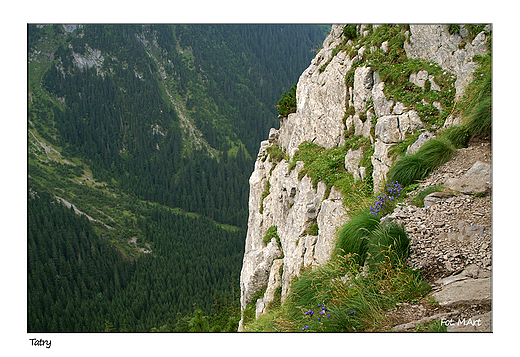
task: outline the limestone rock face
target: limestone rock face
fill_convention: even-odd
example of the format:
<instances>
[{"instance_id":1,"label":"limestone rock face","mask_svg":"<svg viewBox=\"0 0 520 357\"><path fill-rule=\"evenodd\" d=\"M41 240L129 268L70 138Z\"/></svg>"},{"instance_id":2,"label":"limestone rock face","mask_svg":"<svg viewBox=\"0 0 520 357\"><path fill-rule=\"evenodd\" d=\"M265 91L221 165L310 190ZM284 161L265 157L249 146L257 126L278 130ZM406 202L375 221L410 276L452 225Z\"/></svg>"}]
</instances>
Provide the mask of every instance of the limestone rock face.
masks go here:
<instances>
[{"instance_id":1,"label":"limestone rock face","mask_svg":"<svg viewBox=\"0 0 520 357\"><path fill-rule=\"evenodd\" d=\"M257 300L256 305L256 317L257 317L266 312L267 307L270 302L274 301L275 297L275 291L281 284L281 277L279 273L280 268L283 266L283 259L275 259L272 264L269 276L268 285L265 293L263 298Z\"/></svg>"},{"instance_id":2,"label":"limestone rock face","mask_svg":"<svg viewBox=\"0 0 520 357\"><path fill-rule=\"evenodd\" d=\"M371 98L373 85L374 84L373 73L372 69L369 67L359 67L355 69L354 80L354 88L353 97L354 107L357 112L361 112L366 110L366 105L367 101Z\"/></svg>"},{"instance_id":3,"label":"limestone rock face","mask_svg":"<svg viewBox=\"0 0 520 357\"><path fill-rule=\"evenodd\" d=\"M405 42L404 47L407 57L413 59L418 58L437 63L442 68L458 76L455 83L456 93L457 97L463 95L465 88L473 80L473 72L477 65L472 59L474 55L483 55L487 53L487 49L486 45L487 37L484 32L479 33L470 43L466 43L467 39L467 31L462 30L454 34L450 34L447 25L410 25L410 34L409 42Z\"/></svg>"},{"instance_id":4,"label":"limestone rock face","mask_svg":"<svg viewBox=\"0 0 520 357\"><path fill-rule=\"evenodd\" d=\"M432 294L432 297L442 306L454 306L462 304L491 303L491 278L484 278L482 279L468 279L460 281L457 281L447 285L441 290Z\"/></svg>"},{"instance_id":5,"label":"limestone rock face","mask_svg":"<svg viewBox=\"0 0 520 357\"><path fill-rule=\"evenodd\" d=\"M347 218L341 195L333 189L328 198L324 200L325 186L322 182L314 189L310 177L305 176L299 181L298 174L303 167L303 162L298 162L293 170L289 170L289 165L284 159L275 166L267 159L263 161L268 143L263 142L255 165L255 169L250 179L249 217L244 258L240 280L241 288L241 305L243 310L251 300L253 295L263 289L267 289L261 302L257 301L257 313L261 315L269 301L273 300L273 292L281 283L283 300L288 292L292 278L298 275L304 266L323 264L329 259L334 243L335 229ZM267 246L262 240L270 226L276 226L281 246L281 251L274 239ZM318 236L308 235L307 230L314 224L318 224ZM262 194L266 189L269 180L269 193L261 203ZM283 269L279 268L283 263Z\"/></svg>"},{"instance_id":6,"label":"limestone rock face","mask_svg":"<svg viewBox=\"0 0 520 357\"><path fill-rule=\"evenodd\" d=\"M297 112L282 119L279 142L285 148L290 156L303 141L313 142L326 148L335 147L344 143L344 135L345 126L343 122L347 97L347 90L344 77L354 61L349 59L345 52L341 52L334 56L323 72L319 70L332 56L332 50L340 41L343 26L335 25L329 35L324 42L323 47L300 77L297 86Z\"/></svg>"},{"instance_id":7,"label":"limestone rock face","mask_svg":"<svg viewBox=\"0 0 520 357\"><path fill-rule=\"evenodd\" d=\"M362 172L361 168L359 167L359 163L362 158L363 154L363 152L362 148L357 149L359 150L355 150L349 149L345 157L345 167L346 171L352 174L353 174L355 180L362 179L364 179L361 174Z\"/></svg>"},{"instance_id":8,"label":"limestone rock face","mask_svg":"<svg viewBox=\"0 0 520 357\"><path fill-rule=\"evenodd\" d=\"M417 152L422 145L428 141L433 138L433 134L428 131L423 132L425 133L420 134L417 140L411 145L407 148L406 154L413 154Z\"/></svg>"}]
</instances>

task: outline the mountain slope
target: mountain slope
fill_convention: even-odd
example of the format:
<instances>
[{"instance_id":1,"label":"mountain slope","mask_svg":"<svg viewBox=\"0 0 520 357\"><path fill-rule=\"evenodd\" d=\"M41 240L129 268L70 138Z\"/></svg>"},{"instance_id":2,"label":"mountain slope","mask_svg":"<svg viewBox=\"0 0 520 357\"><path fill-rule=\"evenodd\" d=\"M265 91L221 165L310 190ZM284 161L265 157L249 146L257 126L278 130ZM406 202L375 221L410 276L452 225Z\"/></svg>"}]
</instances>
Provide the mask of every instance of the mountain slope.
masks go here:
<instances>
[{"instance_id":1,"label":"mountain slope","mask_svg":"<svg viewBox=\"0 0 520 357\"><path fill-rule=\"evenodd\" d=\"M258 78L243 72L256 66L259 70L250 72L272 79L280 91L286 84L276 80L276 73L262 73L267 67L258 60L238 59L242 67L231 67L235 62L230 61L238 50L251 46L246 37L237 35L242 26L220 33L219 38L193 36L189 39L190 34L203 34L197 26L87 25L57 25L45 26L29 25L28 58L29 87L28 98L28 179L30 207L43 200L47 206L62 202L69 207L67 223L59 222L52 212L39 218L50 221L50 225L33 226L28 240L39 240L45 247L53 238L52 226L66 226L65 231L75 230L74 213L77 220L87 219L99 239L101 257L115 248L124 260L120 263L110 260L110 264L99 272L106 283L99 291L103 297L81 295L81 281L90 270L81 270L82 253L61 239L54 242L62 256L36 252L33 243L28 250L43 269L29 268L31 282L46 277L48 289L29 285L29 295L37 294L39 298L30 302L30 311L42 310L29 316L29 331L110 331L107 321L117 330L147 331L192 310L194 304L208 313L212 310L213 297L217 291L224 297L234 289L240 267L247 216L247 182L252 166L250 137L256 129L276 120L275 103L266 103L256 97L256 89L250 89ZM299 57L297 63L306 63L312 57L311 42L323 32L320 28L301 26L296 32L309 39L300 45L307 57ZM210 69L217 55L230 63L223 73L236 72L236 76L223 83L216 83L218 68ZM124 285L120 279L116 290L113 275L118 263L131 268ZM81 323L73 323L66 315L55 312L68 306L67 313L89 317ZM234 36L233 50L219 49L217 45ZM29 210L29 217L41 215L40 210ZM293 69L291 84L302 69ZM234 100L226 98L229 93L238 93ZM221 94L223 84L230 88ZM280 96L272 93L263 99ZM59 304L50 306L49 299ZM254 33L254 27L245 32Z\"/></svg>"}]
</instances>

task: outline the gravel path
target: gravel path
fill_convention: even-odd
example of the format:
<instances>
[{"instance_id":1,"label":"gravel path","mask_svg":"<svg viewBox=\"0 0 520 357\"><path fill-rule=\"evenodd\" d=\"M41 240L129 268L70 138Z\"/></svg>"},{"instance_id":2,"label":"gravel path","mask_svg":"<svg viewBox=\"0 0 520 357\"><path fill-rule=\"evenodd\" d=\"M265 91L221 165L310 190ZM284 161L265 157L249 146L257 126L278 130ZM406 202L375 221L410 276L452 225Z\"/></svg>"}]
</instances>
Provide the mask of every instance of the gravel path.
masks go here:
<instances>
[{"instance_id":1,"label":"gravel path","mask_svg":"<svg viewBox=\"0 0 520 357\"><path fill-rule=\"evenodd\" d=\"M410 331L416 329L420 324L435 320L448 321L453 318L454 323L448 327L448 331L492 331L491 291L487 290L472 292L469 286L491 284L492 254L492 196L476 197L453 192L453 195L447 195L431 206L422 208L406 203L398 206L391 215L394 221L404 225L410 239L410 253L406 264L414 269L420 270L425 280L432 285L432 291L427 298L415 303L404 303L387 312L388 326L396 331ZM459 149L456 156L452 160L435 170L416 191L417 193L430 186L441 185L449 178L460 178L478 161L491 164L491 143L472 143L468 148ZM437 300L436 295L446 294L453 304L447 304L442 300L440 305L430 303ZM479 302L470 302L472 298L478 297L480 293L487 297ZM478 322L478 326L460 324L459 320Z\"/></svg>"}]
</instances>

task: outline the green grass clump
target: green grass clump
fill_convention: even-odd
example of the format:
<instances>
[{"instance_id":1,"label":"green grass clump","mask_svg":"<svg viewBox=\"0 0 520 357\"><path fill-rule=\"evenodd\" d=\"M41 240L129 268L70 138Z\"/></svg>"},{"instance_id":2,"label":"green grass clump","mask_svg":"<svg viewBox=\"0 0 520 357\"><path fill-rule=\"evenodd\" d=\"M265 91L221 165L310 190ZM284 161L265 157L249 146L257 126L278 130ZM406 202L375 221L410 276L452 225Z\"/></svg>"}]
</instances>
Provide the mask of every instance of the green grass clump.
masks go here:
<instances>
[{"instance_id":1,"label":"green grass clump","mask_svg":"<svg viewBox=\"0 0 520 357\"><path fill-rule=\"evenodd\" d=\"M491 114L492 102L490 97L484 99L472 108L472 110L467 117L465 123L467 128L469 132L477 136L482 137L491 136Z\"/></svg>"},{"instance_id":2,"label":"green grass clump","mask_svg":"<svg viewBox=\"0 0 520 357\"><path fill-rule=\"evenodd\" d=\"M425 296L431 288L428 284L422 281L420 273L407 267L404 262L408 254L409 240L403 228L394 223L380 225L378 219L367 210L359 212L339 230L336 250L332 259L325 265L314 268L306 268L293 280L290 291L283 304L273 304L267 313L255 320L248 317L245 326L245 331L284 331L289 332L316 331L327 332L386 331L390 326L387 311L396 306L396 303L418 300ZM362 269L364 260L361 256L368 257L370 269ZM253 316L253 302L243 316Z\"/></svg>"},{"instance_id":3,"label":"green grass clump","mask_svg":"<svg viewBox=\"0 0 520 357\"><path fill-rule=\"evenodd\" d=\"M469 135L483 138L491 136L492 126L492 76L491 65L492 57L490 53L483 57L475 56L474 60L481 64L474 73L475 79L470 84L466 90L463 99L458 106L457 109L461 112L463 125L467 130Z\"/></svg>"},{"instance_id":4,"label":"green grass clump","mask_svg":"<svg viewBox=\"0 0 520 357\"><path fill-rule=\"evenodd\" d=\"M359 205L366 197L371 195L373 191L372 174L372 166L370 157L373 153L373 146L370 145L370 139L358 135L347 138L344 146L326 149L313 143L305 142L299 145L299 150L289 164L289 170L295 167L297 161L304 161L304 166L297 176L300 181L306 174L310 177L314 188L317 188L318 182L322 181L327 187L325 195L326 198L334 185L342 194L345 199L344 203L347 208L352 209ZM359 180L355 183L352 174L346 172L345 167L345 156L349 149L356 150L363 147L363 157L358 165L365 167L367 175L365 181Z\"/></svg>"},{"instance_id":5,"label":"green grass clump","mask_svg":"<svg viewBox=\"0 0 520 357\"><path fill-rule=\"evenodd\" d=\"M415 206L420 207L424 207L424 198L428 195L434 192L440 192L445 188L441 185L437 185L426 188L425 190L424 190L418 193L412 200L412 202Z\"/></svg>"},{"instance_id":6,"label":"green grass clump","mask_svg":"<svg viewBox=\"0 0 520 357\"><path fill-rule=\"evenodd\" d=\"M349 24L345 26L343 30L343 34L345 38L346 42L347 41L351 39L354 40L357 36L356 25L354 24Z\"/></svg>"},{"instance_id":7,"label":"green grass clump","mask_svg":"<svg viewBox=\"0 0 520 357\"><path fill-rule=\"evenodd\" d=\"M281 251L282 249L283 251L279 235L277 233L277 226L273 226L269 227L265 234L263 238L263 241L265 245L269 244L270 241L271 243L272 238L276 238L275 239Z\"/></svg>"},{"instance_id":8,"label":"green grass clump","mask_svg":"<svg viewBox=\"0 0 520 357\"><path fill-rule=\"evenodd\" d=\"M270 158L270 161L277 164L278 163L285 159L286 159L287 161L288 157L283 148L278 145L275 144L268 147L267 147L266 151Z\"/></svg>"},{"instance_id":9,"label":"green grass clump","mask_svg":"<svg viewBox=\"0 0 520 357\"><path fill-rule=\"evenodd\" d=\"M389 259L383 260L377 268L367 273L361 273L360 267L350 255L336 257L323 266L303 272L292 283L291 292L287 297L283 304L244 326L246 331L283 331L290 332L315 331L324 332L385 331L388 327L386 312L400 302L407 302L416 300L425 296L431 287L422 281L420 273L402 265L393 265Z\"/></svg>"},{"instance_id":10,"label":"green grass clump","mask_svg":"<svg viewBox=\"0 0 520 357\"><path fill-rule=\"evenodd\" d=\"M277 232L277 226L273 226L269 227L266 233L263 238L263 242L267 245L274 237L278 242L279 240L279 238Z\"/></svg>"},{"instance_id":11,"label":"green grass clump","mask_svg":"<svg viewBox=\"0 0 520 357\"><path fill-rule=\"evenodd\" d=\"M403 263L408 255L409 240L406 233L403 228L394 223L380 225L378 217L366 210L356 215L343 226L339 229L334 254L344 256L351 255L356 264L363 265L368 255L369 263L373 266L377 265L386 257L390 257L393 264Z\"/></svg>"},{"instance_id":12,"label":"green grass clump","mask_svg":"<svg viewBox=\"0 0 520 357\"><path fill-rule=\"evenodd\" d=\"M265 288L253 294L252 300L251 302L247 304L242 314L243 318L243 323L245 324L250 322L254 320L256 316L256 301L262 297L265 293L266 289Z\"/></svg>"},{"instance_id":13,"label":"green grass clump","mask_svg":"<svg viewBox=\"0 0 520 357\"><path fill-rule=\"evenodd\" d=\"M299 146L299 151L295 156L294 161L302 161L305 163L304 167L299 174L299 179L303 178L303 176L307 175L312 179L313 187L316 188L319 181L323 181L329 188L333 186L336 181L345 173L344 163L346 151L343 147L340 147L327 150L315 144L306 142Z\"/></svg>"},{"instance_id":14,"label":"green grass clump","mask_svg":"<svg viewBox=\"0 0 520 357\"><path fill-rule=\"evenodd\" d=\"M491 61L491 55L489 54L481 60L481 65L475 73L475 79L468 88L466 95L468 105L463 116L463 122L470 134L482 137L486 137L491 135L492 121L492 84Z\"/></svg>"},{"instance_id":15,"label":"green grass clump","mask_svg":"<svg viewBox=\"0 0 520 357\"><path fill-rule=\"evenodd\" d=\"M296 319L300 316L301 307L321 304L324 301L330 300L332 289L330 282L332 279L336 279L347 273L345 269L338 264L337 261L332 261L316 269L305 271L300 275L300 277L294 280L291 286L291 293L287 299L287 304L292 306L293 308L289 315L294 319Z\"/></svg>"},{"instance_id":16,"label":"green grass clump","mask_svg":"<svg viewBox=\"0 0 520 357\"><path fill-rule=\"evenodd\" d=\"M454 126L440 132L439 136L444 139L452 143L455 148L461 148L467 146L469 141L470 137L468 129L464 126Z\"/></svg>"},{"instance_id":17,"label":"green grass clump","mask_svg":"<svg viewBox=\"0 0 520 357\"><path fill-rule=\"evenodd\" d=\"M452 143L447 140L440 138L427 141L415 154L404 156L397 160L394 165L390 168L387 177L388 182L398 182L405 186L412 184L417 180L422 180L436 168L448 161L455 155L456 151Z\"/></svg>"},{"instance_id":18,"label":"green grass clump","mask_svg":"<svg viewBox=\"0 0 520 357\"><path fill-rule=\"evenodd\" d=\"M364 263L368 249L368 237L379 225L379 219L375 216L371 214L368 210L364 210L350 219L347 223L340 228L336 242L335 255L352 255L356 263L360 265Z\"/></svg>"},{"instance_id":19,"label":"green grass clump","mask_svg":"<svg viewBox=\"0 0 520 357\"><path fill-rule=\"evenodd\" d=\"M450 160L455 154L455 149L449 141L440 138L430 140L423 145L418 151L419 157L427 164L430 169L430 173L434 169Z\"/></svg>"},{"instance_id":20,"label":"green grass clump","mask_svg":"<svg viewBox=\"0 0 520 357\"><path fill-rule=\"evenodd\" d=\"M306 230L306 234L313 236L318 236L319 230L318 224L316 223L312 225Z\"/></svg>"},{"instance_id":21,"label":"green grass clump","mask_svg":"<svg viewBox=\"0 0 520 357\"><path fill-rule=\"evenodd\" d=\"M409 239L403 227L392 222L387 224L381 225L374 230L368 237L368 246L369 264L371 268L379 266L384 261L388 258L392 265L398 265L403 264L408 256L409 248Z\"/></svg>"},{"instance_id":22,"label":"green grass clump","mask_svg":"<svg viewBox=\"0 0 520 357\"><path fill-rule=\"evenodd\" d=\"M460 28L460 25L456 24L449 24L448 26L448 30L450 34L454 34L458 32L459 32Z\"/></svg>"},{"instance_id":23,"label":"green grass clump","mask_svg":"<svg viewBox=\"0 0 520 357\"><path fill-rule=\"evenodd\" d=\"M394 164L390 169L387 175L387 181L392 182L399 181L404 187L414 183L415 181L423 178L428 174L429 170L426 164L418 154L404 156L397 160Z\"/></svg>"}]
</instances>

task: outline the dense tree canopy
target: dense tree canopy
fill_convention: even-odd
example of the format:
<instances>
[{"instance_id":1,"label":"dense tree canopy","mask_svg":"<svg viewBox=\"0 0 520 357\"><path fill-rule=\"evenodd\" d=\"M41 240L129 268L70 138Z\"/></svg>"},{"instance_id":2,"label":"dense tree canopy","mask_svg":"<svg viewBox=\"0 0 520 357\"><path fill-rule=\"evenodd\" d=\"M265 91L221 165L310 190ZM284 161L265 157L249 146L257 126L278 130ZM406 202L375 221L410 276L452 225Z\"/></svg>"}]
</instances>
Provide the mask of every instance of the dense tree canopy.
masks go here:
<instances>
[{"instance_id":1,"label":"dense tree canopy","mask_svg":"<svg viewBox=\"0 0 520 357\"><path fill-rule=\"evenodd\" d=\"M325 36L326 27L313 25L90 25L66 28L60 25L44 26L28 25L29 75L29 141L38 137L57 148L70 163L56 162L29 152L28 239L28 332L87 331L149 331L154 328L171 331L222 330L236 329L237 284L242 261L249 191L248 181L260 141L264 139L270 127L278 125L275 105L283 92L296 82ZM90 222L58 203L53 196L65 195L76 203L85 203L92 212L110 220L111 228ZM132 236L151 246L152 253L132 255L122 248ZM195 126L199 140L205 140L213 151L195 143L186 126L185 117ZM84 169L91 173L98 186L85 185ZM193 215L180 214L178 208ZM206 327L203 321L213 321Z\"/></svg>"}]
</instances>

